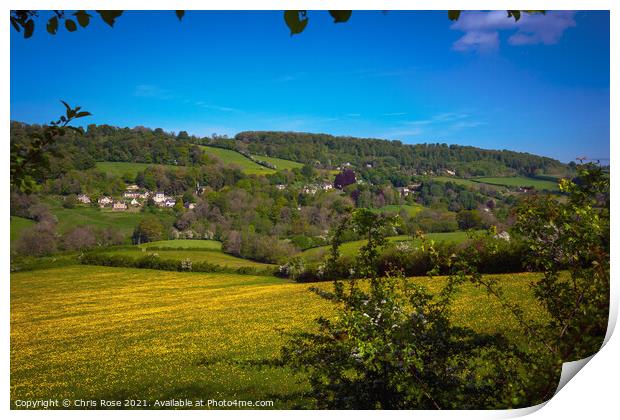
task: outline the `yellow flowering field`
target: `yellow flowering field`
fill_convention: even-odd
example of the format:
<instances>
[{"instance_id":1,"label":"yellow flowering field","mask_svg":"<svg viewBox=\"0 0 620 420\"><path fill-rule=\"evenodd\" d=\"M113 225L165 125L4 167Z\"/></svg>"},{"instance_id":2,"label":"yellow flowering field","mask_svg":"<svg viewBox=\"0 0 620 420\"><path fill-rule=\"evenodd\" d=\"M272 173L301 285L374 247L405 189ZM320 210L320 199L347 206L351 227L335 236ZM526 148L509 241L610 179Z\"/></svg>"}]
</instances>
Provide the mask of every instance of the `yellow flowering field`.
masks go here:
<instances>
[{"instance_id":1,"label":"yellow flowering field","mask_svg":"<svg viewBox=\"0 0 620 420\"><path fill-rule=\"evenodd\" d=\"M308 388L303 376L287 369L270 365L285 340L284 332L313 328L313 319L320 315L330 315L332 304L309 291L307 284L298 284L277 278L246 275L189 273L88 266L71 266L59 268L11 274L11 400L23 399L135 399L200 398L205 399L274 400L274 409L304 405L298 394ZM517 331L516 323L484 291L468 286L462 290L456 303L455 321L482 331ZM527 287L535 274L499 275L507 295L520 301L534 318L544 313L533 301ZM441 286L442 279L413 278L437 291Z\"/></svg>"}]
</instances>

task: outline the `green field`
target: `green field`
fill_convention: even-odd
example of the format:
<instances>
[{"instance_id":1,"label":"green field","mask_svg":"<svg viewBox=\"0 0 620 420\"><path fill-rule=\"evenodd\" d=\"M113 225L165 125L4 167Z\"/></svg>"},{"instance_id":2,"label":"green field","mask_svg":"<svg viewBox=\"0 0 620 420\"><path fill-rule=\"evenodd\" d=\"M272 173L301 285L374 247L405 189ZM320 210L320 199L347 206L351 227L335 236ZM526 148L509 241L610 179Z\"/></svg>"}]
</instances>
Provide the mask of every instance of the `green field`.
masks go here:
<instances>
[{"instance_id":1,"label":"green field","mask_svg":"<svg viewBox=\"0 0 620 420\"><path fill-rule=\"evenodd\" d=\"M47 199L44 202L50 207L51 211L58 219L58 229L60 233L64 233L77 226L87 225L99 228L111 227L119 230L124 236L129 237L141 219L153 215L139 212L131 212L127 211L121 212L113 211L109 209L100 209L96 207L92 207L78 206L72 209L63 208L57 200ZM171 224L174 220L174 215L165 211L158 211L153 214L164 223Z\"/></svg>"},{"instance_id":2,"label":"green field","mask_svg":"<svg viewBox=\"0 0 620 420\"><path fill-rule=\"evenodd\" d=\"M149 243L139 245L136 247L145 248L150 248L154 247L161 248L168 248L172 249L181 248L193 249L216 250L221 250L222 246L221 242L213 240L200 240L180 239L175 240L169 240L149 242Z\"/></svg>"},{"instance_id":3,"label":"green field","mask_svg":"<svg viewBox=\"0 0 620 420\"><path fill-rule=\"evenodd\" d=\"M12 216L10 218L10 242L12 242L20 236L22 231L30 227L34 226L35 222L29 219L24 218L20 217Z\"/></svg>"},{"instance_id":4,"label":"green field","mask_svg":"<svg viewBox=\"0 0 620 420\"><path fill-rule=\"evenodd\" d=\"M425 208L421 205L416 204L414 205L389 205L379 208L374 208L368 209L375 213L389 212L392 213L399 213L404 210L411 216L415 215Z\"/></svg>"},{"instance_id":5,"label":"green field","mask_svg":"<svg viewBox=\"0 0 620 420\"><path fill-rule=\"evenodd\" d=\"M477 182L500 186L513 187L533 187L538 190L559 191L558 183L547 179L534 178L519 176L515 176L513 177L481 177L473 179Z\"/></svg>"},{"instance_id":6,"label":"green field","mask_svg":"<svg viewBox=\"0 0 620 420\"><path fill-rule=\"evenodd\" d=\"M122 177L129 174L134 179L138 172L143 170L150 166L162 166L169 169L185 168L182 166L149 164L145 163L123 162L96 162L96 169L106 173L111 176L115 176Z\"/></svg>"},{"instance_id":7,"label":"green field","mask_svg":"<svg viewBox=\"0 0 620 420\"><path fill-rule=\"evenodd\" d=\"M537 177L514 176L510 177L479 177L466 179L453 177L440 176L432 177L433 180L444 182L450 182L464 186L478 188L481 184L485 184L495 186L515 188L518 187L533 187L538 190L559 191L558 182L553 179L558 179L548 175Z\"/></svg>"},{"instance_id":8,"label":"green field","mask_svg":"<svg viewBox=\"0 0 620 420\"><path fill-rule=\"evenodd\" d=\"M321 315L330 316L332 304L308 291L308 285L293 283L272 277L218 274L184 273L88 266L73 266L63 268L11 274L10 355L10 396L12 403L17 399L141 399L152 403L154 399L183 398L258 400L273 400L275 408L286 408L301 403L299 393L308 389L308 384L300 374L271 364L285 339L284 332L313 329L313 319ZM518 327L512 316L484 291L466 283L461 289L455 302L454 321L482 332L502 332L519 338ZM529 291L528 284L538 277L534 274L498 275L507 298L523 305L528 317L544 317L544 311L536 304ZM417 278L412 280L436 291L444 284L442 279ZM330 289L330 283L320 285Z\"/></svg>"},{"instance_id":9,"label":"green field","mask_svg":"<svg viewBox=\"0 0 620 420\"><path fill-rule=\"evenodd\" d=\"M224 163L240 167L243 172L250 175L265 175L275 173L276 171L260 165L251 160L239 153L233 150L207 146L200 146L206 154L215 156Z\"/></svg>"},{"instance_id":10,"label":"green field","mask_svg":"<svg viewBox=\"0 0 620 420\"><path fill-rule=\"evenodd\" d=\"M467 232L457 231L458 232L436 233L432 233L425 235L427 239L438 242L442 241L459 243L465 241L467 238ZM320 261L330 251L330 246L322 246L305 250L299 254L302 257L307 261L311 262ZM341 255L346 256L354 256L358 254L359 250L366 242L366 240L357 240L359 241L354 241L343 243L340 248ZM390 242L412 241L412 237L407 235L400 235L398 236L387 237Z\"/></svg>"},{"instance_id":11,"label":"green field","mask_svg":"<svg viewBox=\"0 0 620 420\"><path fill-rule=\"evenodd\" d=\"M261 269L267 269L276 267L270 264L267 264L236 257L216 250L162 250L148 251L137 247L134 249L123 249L111 251L106 251L105 254L123 255L134 258L138 258L152 254L156 254L162 259L184 260L189 259L193 262L204 262L230 268L236 268L247 267Z\"/></svg>"},{"instance_id":12,"label":"green field","mask_svg":"<svg viewBox=\"0 0 620 420\"><path fill-rule=\"evenodd\" d=\"M462 185L468 187L480 188L480 183L472 180L470 179L466 179L453 177L441 176L434 176L436 177L432 177L432 180L443 182L451 182L455 184Z\"/></svg>"},{"instance_id":13,"label":"green field","mask_svg":"<svg viewBox=\"0 0 620 420\"><path fill-rule=\"evenodd\" d=\"M286 169L291 170L297 168L299 169L303 167L303 164L298 162L284 159L266 156L256 155L251 155L255 159L265 161L274 165L277 170L284 170Z\"/></svg>"}]
</instances>

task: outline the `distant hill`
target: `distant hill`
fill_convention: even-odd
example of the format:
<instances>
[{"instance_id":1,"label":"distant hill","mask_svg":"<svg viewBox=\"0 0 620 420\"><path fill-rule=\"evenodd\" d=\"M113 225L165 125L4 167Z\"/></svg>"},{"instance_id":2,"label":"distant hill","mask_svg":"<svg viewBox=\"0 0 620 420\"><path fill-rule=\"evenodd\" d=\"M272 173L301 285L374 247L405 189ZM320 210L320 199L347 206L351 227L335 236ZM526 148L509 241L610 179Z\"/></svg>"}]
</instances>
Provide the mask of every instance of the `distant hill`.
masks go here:
<instances>
[{"instance_id":1,"label":"distant hill","mask_svg":"<svg viewBox=\"0 0 620 420\"><path fill-rule=\"evenodd\" d=\"M244 150L257 155L263 155L286 159L304 163L313 163L327 168L336 167L348 163L358 168L397 168L409 174L420 174L426 172L443 173L451 170L459 177L478 176L500 176L521 175L528 176L551 173L564 173L568 166L557 160L532 154L505 150L489 150L468 146L440 144L405 144L401 142L367 138L339 137L326 134L317 134L293 132L261 131L245 131L237 134L233 140L220 139L221 146Z\"/></svg>"}]
</instances>

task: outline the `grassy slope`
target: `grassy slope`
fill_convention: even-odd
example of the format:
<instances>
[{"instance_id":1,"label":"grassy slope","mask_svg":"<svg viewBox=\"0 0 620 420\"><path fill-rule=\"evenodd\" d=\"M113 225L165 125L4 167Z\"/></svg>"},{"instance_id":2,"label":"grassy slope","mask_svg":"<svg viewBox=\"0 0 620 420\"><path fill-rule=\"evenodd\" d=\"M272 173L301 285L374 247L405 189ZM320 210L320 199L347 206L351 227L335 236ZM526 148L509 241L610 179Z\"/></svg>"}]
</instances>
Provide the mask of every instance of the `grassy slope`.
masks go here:
<instances>
[{"instance_id":1,"label":"grassy slope","mask_svg":"<svg viewBox=\"0 0 620 420\"><path fill-rule=\"evenodd\" d=\"M469 179L465 179L453 177L437 176L431 179L444 182L451 182L469 187L478 187L482 184L486 184L496 186L517 187L532 186L536 189L540 190L559 191L558 184L552 176L542 176L537 178L520 176L506 177L478 177Z\"/></svg>"},{"instance_id":2,"label":"grassy slope","mask_svg":"<svg viewBox=\"0 0 620 420\"><path fill-rule=\"evenodd\" d=\"M148 255L152 253L156 254L162 259L184 260L189 258L193 262L206 262L232 268L249 267L260 268L258 269L273 267L272 265L253 261L229 255L217 250L167 250L143 251L139 248L131 250L118 250L106 252L111 254L128 256L136 258Z\"/></svg>"},{"instance_id":3,"label":"grassy slope","mask_svg":"<svg viewBox=\"0 0 620 420\"><path fill-rule=\"evenodd\" d=\"M162 166L173 169L182 168L182 166L168 165L161 165L141 163L127 162L97 162L95 168L109 175L122 177L126 174L130 174L134 179L138 172L141 171L150 166Z\"/></svg>"},{"instance_id":4,"label":"grassy slope","mask_svg":"<svg viewBox=\"0 0 620 420\"><path fill-rule=\"evenodd\" d=\"M155 247L162 248L172 248L170 249L181 248L196 249L198 248L208 250L221 250L222 246L221 242L213 240L199 240L181 239L176 240L167 240L151 242L143 244L138 247L145 248Z\"/></svg>"},{"instance_id":5,"label":"grassy slope","mask_svg":"<svg viewBox=\"0 0 620 420\"><path fill-rule=\"evenodd\" d=\"M307 385L296 381L301 377L287 369L260 364L275 358L283 341L282 332L312 328L314 317L330 314L331 304L308 291L308 285L290 283L271 277L165 272L147 270L79 266L11 274L11 356L10 399L124 399L206 398L253 400L262 399L275 400L274 409L292 404L284 398L304 389ZM461 289L455 304L455 322L486 332L507 332L515 335L518 328L512 317L484 292L468 284ZM538 318L544 312L534 303L526 285L537 276L532 274L498 276L508 298L524 305L526 315ZM420 278L414 280L437 291L444 280Z\"/></svg>"},{"instance_id":6,"label":"grassy slope","mask_svg":"<svg viewBox=\"0 0 620 420\"><path fill-rule=\"evenodd\" d=\"M223 163L235 165L240 167L244 173L249 174L265 175L274 173L277 171L259 165L236 151L221 148L206 146L200 146L206 154L215 156L223 162Z\"/></svg>"},{"instance_id":7,"label":"grassy slope","mask_svg":"<svg viewBox=\"0 0 620 420\"><path fill-rule=\"evenodd\" d=\"M289 169L290 170L297 168L302 168L304 164L294 161L266 156L257 155L253 155L254 159L265 161L274 165L278 171L279 170Z\"/></svg>"},{"instance_id":8,"label":"grassy slope","mask_svg":"<svg viewBox=\"0 0 620 420\"><path fill-rule=\"evenodd\" d=\"M24 218L20 217L12 216L10 218L10 241L12 242L20 236L22 231L30 227L34 226L35 222L29 219Z\"/></svg>"},{"instance_id":9,"label":"grassy slope","mask_svg":"<svg viewBox=\"0 0 620 420\"><path fill-rule=\"evenodd\" d=\"M153 215L139 212L117 212L107 209L103 210L88 206L78 206L72 209L68 209L61 206L57 200L48 199L44 202L50 206L51 211L59 220L58 230L63 233L77 226L87 225L100 228L109 227L115 228L121 231L125 237L129 237L141 219ZM164 211L157 211L154 215L164 222L173 222L174 216Z\"/></svg>"},{"instance_id":10,"label":"grassy slope","mask_svg":"<svg viewBox=\"0 0 620 420\"><path fill-rule=\"evenodd\" d=\"M558 183L545 179L534 178L519 176L513 177L487 177L475 178L476 181L488 184L512 187L523 187L532 186L536 189L540 190L559 191Z\"/></svg>"},{"instance_id":11,"label":"grassy slope","mask_svg":"<svg viewBox=\"0 0 620 420\"><path fill-rule=\"evenodd\" d=\"M467 239L467 232L456 231L458 232L438 233L431 233L426 235L427 238L436 241L442 241L461 242ZM317 261L322 259L325 254L329 252L330 246L321 246L303 251L300 255L308 261ZM352 256L357 254L360 247L366 243L365 239L364 240L355 241L343 243L340 248L341 255ZM387 238L391 242L407 241L412 239L412 236L402 235Z\"/></svg>"},{"instance_id":12,"label":"grassy slope","mask_svg":"<svg viewBox=\"0 0 620 420\"><path fill-rule=\"evenodd\" d=\"M376 213L385 212L398 213L402 210L406 210L411 217L425 208L421 205L415 204L417 205L389 205L379 208L371 208L370 210Z\"/></svg>"}]
</instances>

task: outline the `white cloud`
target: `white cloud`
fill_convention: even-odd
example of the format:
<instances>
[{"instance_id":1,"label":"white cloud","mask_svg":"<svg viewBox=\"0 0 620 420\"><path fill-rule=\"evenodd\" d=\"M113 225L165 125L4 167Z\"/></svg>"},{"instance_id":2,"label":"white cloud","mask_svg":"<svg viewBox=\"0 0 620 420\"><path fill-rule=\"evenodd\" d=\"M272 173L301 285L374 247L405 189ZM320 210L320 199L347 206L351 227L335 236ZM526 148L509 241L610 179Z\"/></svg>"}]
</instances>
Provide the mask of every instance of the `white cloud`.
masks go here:
<instances>
[{"instance_id":1,"label":"white cloud","mask_svg":"<svg viewBox=\"0 0 620 420\"><path fill-rule=\"evenodd\" d=\"M143 97L163 99L171 99L172 97L171 93L167 90L154 85L142 84L136 86L134 90L133 95L139 97Z\"/></svg>"},{"instance_id":2,"label":"white cloud","mask_svg":"<svg viewBox=\"0 0 620 420\"><path fill-rule=\"evenodd\" d=\"M498 49L500 44L499 31L504 30L511 30L515 32L508 38L509 45L550 44L558 43L567 28L576 26L574 18L575 11L550 11L545 14L532 14L522 13L520 20L516 22L512 17L507 17L507 11L499 11L483 12L473 11L463 13L458 21L451 25L452 29L465 32L466 33L453 44L453 49L459 51L467 51L490 52Z\"/></svg>"}]
</instances>

